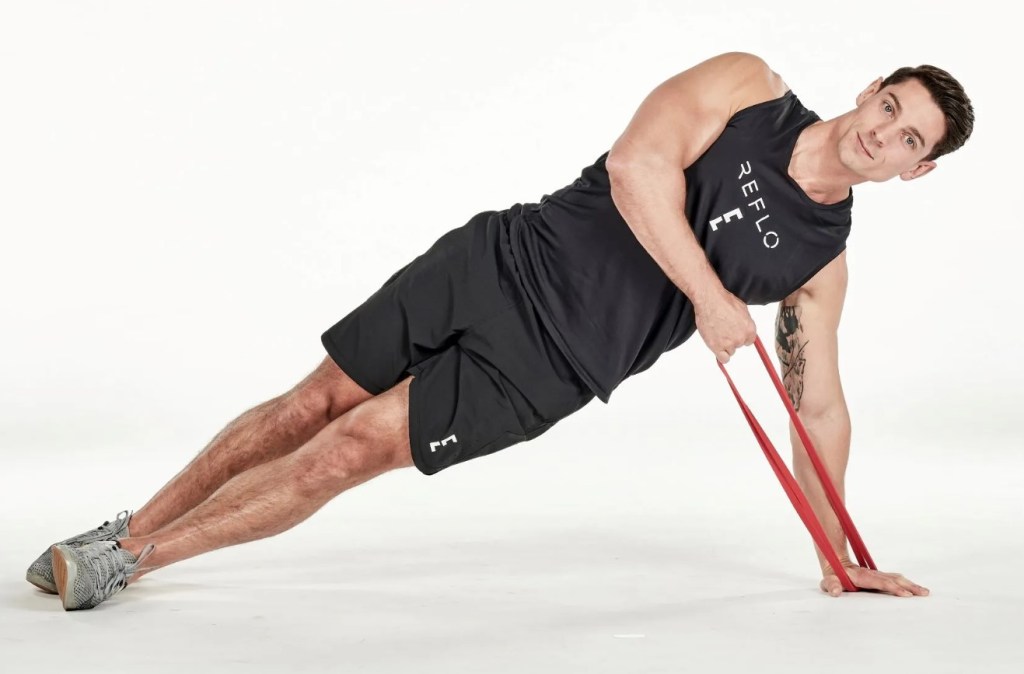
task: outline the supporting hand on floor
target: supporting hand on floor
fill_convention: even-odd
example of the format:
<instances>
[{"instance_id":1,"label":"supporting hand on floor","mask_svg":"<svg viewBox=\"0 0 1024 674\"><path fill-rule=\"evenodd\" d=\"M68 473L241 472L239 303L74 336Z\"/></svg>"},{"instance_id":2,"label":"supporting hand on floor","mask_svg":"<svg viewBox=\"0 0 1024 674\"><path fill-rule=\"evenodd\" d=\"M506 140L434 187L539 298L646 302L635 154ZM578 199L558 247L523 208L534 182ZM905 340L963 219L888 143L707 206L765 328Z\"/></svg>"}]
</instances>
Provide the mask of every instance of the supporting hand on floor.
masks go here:
<instances>
[{"instance_id":1,"label":"supporting hand on floor","mask_svg":"<svg viewBox=\"0 0 1024 674\"><path fill-rule=\"evenodd\" d=\"M844 564L844 568L851 581L860 589L876 591L905 597L918 596L927 596L930 591L926 588L916 584L898 573L888 573L865 568L854 564ZM820 585L821 590L833 596L840 596L843 591L842 585L837 575L833 574L830 569L826 569Z\"/></svg>"}]
</instances>

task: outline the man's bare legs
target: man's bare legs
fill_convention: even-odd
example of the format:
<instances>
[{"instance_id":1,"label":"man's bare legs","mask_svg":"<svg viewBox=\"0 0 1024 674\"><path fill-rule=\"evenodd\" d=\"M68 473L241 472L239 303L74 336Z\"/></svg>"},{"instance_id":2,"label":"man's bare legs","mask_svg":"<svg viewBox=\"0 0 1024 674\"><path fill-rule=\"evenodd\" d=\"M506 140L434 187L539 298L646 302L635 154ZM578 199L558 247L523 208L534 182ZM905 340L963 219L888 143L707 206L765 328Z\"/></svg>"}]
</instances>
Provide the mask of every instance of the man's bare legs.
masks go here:
<instances>
[{"instance_id":1,"label":"man's bare legs","mask_svg":"<svg viewBox=\"0 0 1024 674\"><path fill-rule=\"evenodd\" d=\"M133 537L149 535L172 522L204 501L220 487L237 475L293 452L334 420L372 395L353 381L328 357L308 376L291 390L244 413L219 433L199 455L132 516L129 529Z\"/></svg>"},{"instance_id":2,"label":"man's bare legs","mask_svg":"<svg viewBox=\"0 0 1024 674\"><path fill-rule=\"evenodd\" d=\"M132 580L161 567L216 549L278 534L298 524L340 493L392 469L412 465L408 423L409 389L413 377L408 377L385 393L362 402L324 427L311 439L296 450L240 473L225 483L210 497L159 530L146 535L133 534L120 542L124 549L138 556L147 544L155 544L155 551L145 560L145 567Z\"/></svg>"}]
</instances>

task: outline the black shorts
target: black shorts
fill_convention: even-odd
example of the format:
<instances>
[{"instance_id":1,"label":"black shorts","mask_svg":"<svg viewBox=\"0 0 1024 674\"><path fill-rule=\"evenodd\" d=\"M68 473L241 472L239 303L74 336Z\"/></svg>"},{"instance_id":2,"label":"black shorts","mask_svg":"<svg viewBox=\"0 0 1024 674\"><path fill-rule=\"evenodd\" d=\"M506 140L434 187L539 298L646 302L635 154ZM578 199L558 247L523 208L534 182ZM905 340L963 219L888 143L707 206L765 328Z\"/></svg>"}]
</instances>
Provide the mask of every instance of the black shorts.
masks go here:
<instances>
[{"instance_id":1,"label":"black shorts","mask_svg":"<svg viewBox=\"0 0 1024 674\"><path fill-rule=\"evenodd\" d=\"M533 306L518 285L508 237L507 211L487 211L472 217L467 224L445 233L425 252L394 273L379 290L322 335L322 343L331 357L353 380L373 395L381 394L411 374L409 436L414 464L425 474L433 474L445 468L536 437L592 400L595 395L578 377L541 324Z\"/></svg>"}]
</instances>

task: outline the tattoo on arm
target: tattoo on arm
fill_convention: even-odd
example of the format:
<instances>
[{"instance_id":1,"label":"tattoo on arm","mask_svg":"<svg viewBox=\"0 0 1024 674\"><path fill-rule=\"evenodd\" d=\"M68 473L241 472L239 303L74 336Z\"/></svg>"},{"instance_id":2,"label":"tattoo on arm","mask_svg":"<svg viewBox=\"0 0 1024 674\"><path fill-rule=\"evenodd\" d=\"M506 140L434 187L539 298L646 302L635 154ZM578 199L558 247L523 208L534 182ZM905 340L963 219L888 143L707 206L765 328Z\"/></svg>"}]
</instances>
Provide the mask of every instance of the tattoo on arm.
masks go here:
<instances>
[{"instance_id":1,"label":"tattoo on arm","mask_svg":"<svg viewBox=\"0 0 1024 674\"><path fill-rule=\"evenodd\" d=\"M800 317L801 311L798 305L780 305L777 321L776 349L783 370L782 379L794 408L799 411L801 398L803 392L805 363L804 350L808 342L804 337Z\"/></svg>"}]
</instances>

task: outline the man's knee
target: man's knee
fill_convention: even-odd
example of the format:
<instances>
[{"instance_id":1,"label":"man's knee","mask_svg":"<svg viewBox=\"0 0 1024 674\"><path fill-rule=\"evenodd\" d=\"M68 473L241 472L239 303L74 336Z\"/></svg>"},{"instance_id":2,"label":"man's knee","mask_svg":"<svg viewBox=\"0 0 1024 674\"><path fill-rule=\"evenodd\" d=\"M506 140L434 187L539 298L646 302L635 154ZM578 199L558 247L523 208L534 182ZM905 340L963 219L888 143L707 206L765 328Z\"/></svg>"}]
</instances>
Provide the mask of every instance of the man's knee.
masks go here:
<instances>
[{"instance_id":1,"label":"man's knee","mask_svg":"<svg viewBox=\"0 0 1024 674\"><path fill-rule=\"evenodd\" d=\"M397 400L399 392L393 389L375 399L375 404L364 404L357 406L332 423L338 434L342 435L361 450L352 459L360 464L358 470L386 470L411 464L408 435L408 407Z\"/></svg>"},{"instance_id":2,"label":"man's knee","mask_svg":"<svg viewBox=\"0 0 1024 674\"><path fill-rule=\"evenodd\" d=\"M306 414L322 418L329 422L337 419L356 406L373 396L348 376L330 357L326 357L316 369L286 395L297 409Z\"/></svg>"},{"instance_id":3,"label":"man's knee","mask_svg":"<svg viewBox=\"0 0 1024 674\"><path fill-rule=\"evenodd\" d=\"M399 444L390 439L395 434L375 434L376 425L370 418L371 411L362 406L352 410L333 422L318 435L302 452L301 488L310 494L325 492L333 494L391 470L412 465L411 454Z\"/></svg>"},{"instance_id":4,"label":"man's knee","mask_svg":"<svg viewBox=\"0 0 1024 674\"><path fill-rule=\"evenodd\" d=\"M409 389L413 377L409 377L391 389L356 406L331 423L327 430L333 438L328 453L334 451L340 467L358 473L377 473L412 464L408 432Z\"/></svg>"}]
</instances>

